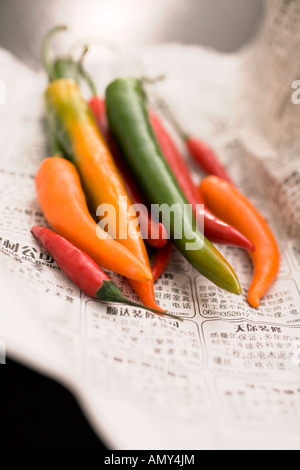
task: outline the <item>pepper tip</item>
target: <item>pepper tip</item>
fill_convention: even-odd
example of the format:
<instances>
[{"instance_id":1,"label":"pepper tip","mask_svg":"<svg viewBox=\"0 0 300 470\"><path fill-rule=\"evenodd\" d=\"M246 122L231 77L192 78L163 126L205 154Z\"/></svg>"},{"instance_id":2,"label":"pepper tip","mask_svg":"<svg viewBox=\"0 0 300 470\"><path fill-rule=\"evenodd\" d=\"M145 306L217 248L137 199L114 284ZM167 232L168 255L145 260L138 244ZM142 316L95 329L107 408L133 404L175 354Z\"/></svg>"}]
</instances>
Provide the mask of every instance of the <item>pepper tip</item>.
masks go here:
<instances>
[{"instance_id":1,"label":"pepper tip","mask_svg":"<svg viewBox=\"0 0 300 470\"><path fill-rule=\"evenodd\" d=\"M248 302L251 307L256 308L256 309L260 307L260 299L259 297L254 295L250 293L248 293Z\"/></svg>"}]
</instances>

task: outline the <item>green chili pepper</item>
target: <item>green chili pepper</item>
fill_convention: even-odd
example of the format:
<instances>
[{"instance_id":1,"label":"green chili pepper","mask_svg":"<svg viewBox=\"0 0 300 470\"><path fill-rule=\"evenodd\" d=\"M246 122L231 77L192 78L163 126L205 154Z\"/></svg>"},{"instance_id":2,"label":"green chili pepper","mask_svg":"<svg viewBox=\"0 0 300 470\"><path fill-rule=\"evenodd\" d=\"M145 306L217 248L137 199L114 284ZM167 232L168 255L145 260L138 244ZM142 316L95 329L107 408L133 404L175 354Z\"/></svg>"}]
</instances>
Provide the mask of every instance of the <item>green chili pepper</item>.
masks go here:
<instances>
[{"instance_id":1,"label":"green chili pepper","mask_svg":"<svg viewBox=\"0 0 300 470\"><path fill-rule=\"evenodd\" d=\"M181 190L174 175L162 154L149 121L144 91L141 80L130 78L119 78L112 82L106 89L106 96L107 116L111 130L119 145L127 162L150 203L158 205L166 204L170 207L176 204L176 216L170 219L170 235L179 250L195 269L218 286L235 294L241 294L241 288L237 277L232 268L218 251L197 229L192 210L187 210L188 202ZM201 248L197 249L190 249L190 243Z\"/></svg>"}]
</instances>

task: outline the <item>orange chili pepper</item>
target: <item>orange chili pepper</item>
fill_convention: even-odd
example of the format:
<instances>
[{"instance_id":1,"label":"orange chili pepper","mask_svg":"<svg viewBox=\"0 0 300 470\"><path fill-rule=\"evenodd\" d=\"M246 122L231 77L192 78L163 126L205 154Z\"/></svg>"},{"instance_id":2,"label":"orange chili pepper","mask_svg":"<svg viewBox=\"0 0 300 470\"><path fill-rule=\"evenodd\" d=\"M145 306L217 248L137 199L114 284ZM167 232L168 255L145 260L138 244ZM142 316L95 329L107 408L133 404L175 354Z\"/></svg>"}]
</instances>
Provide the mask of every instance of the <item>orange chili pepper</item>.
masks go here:
<instances>
[{"instance_id":1,"label":"orange chili pepper","mask_svg":"<svg viewBox=\"0 0 300 470\"><path fill-rule=\"evenodd\" d=\"M45 93L45 98L49 127L58 145L63 149L63 155L68 155L77 168L83 183L84 189L95 215L99 204L110 204L116 211L116 233L110 234L116 237L119 242L129 249L140 262L151 272L151 268L145 245L140 230L135 230L132 237L129 227L137 218L124 184L110 152L78 85L79 80L85 77L82 66L82 61L84 53L79 62L75 62L71 56L57 58L51 63L48 53L49 45L53 35L60 31L65 31L66 27L60 25L51 29L46 35L43 42L42 53L43 63L50 83ZM152 276L149 281L141 283L128 280L146 307L160 309L155 303L154 284ZM122 196L122 204L119 203Z\"/></svg>"},{"instance_id":2,"label":"orange chili pepper","mask_svg":"<svg viewBox=\"0 0 300 470\"><path fill-rule=\"evenodd\" d=\"M116 239L132 252L135 257L151 272L151 268L146 248L140 230L136 230L133 237L130 231L130 225L137 217L127 193L120 174L105 141L99 130L92 114L80 91L78 84L73 79L59 79L50 83L45 94L47 111L50 127L66 153L70 155L76 166L82 180L85 192L96 214L97 208L102 204L108 204L114 207L116 215ZM133 281L129 281L145 306L157 309L160 308L155 304L154 283L150 276L148 282L141 284ZM122 197L125 204L119 204Z\"/></svg>"},{"instance_id":3,"label":"orange chili pepper","mask_svg":"<svg viewBox=\"0 0 300 470\"><path fill-rule=\"evenodd\" d=\"M147 267L134 256L131 251L112 238L96 224L89 212L81 185L79 176L73 164L61 157L53 157L43 160L35 179L38 201L47 220L56 232L87 253L98 265L137 281L147 281L152 278L152 274Z\"/></svg>"},{"instance_id":4,"label":"orange chili pepper","mask_svg":"<svg viewBox=\"0 0 300 470\"><path fill-rule=\"evenodd\" d=\"M145 202L142 195L125 162L122 154L110 131L106 115L105 99L96 95L89 101L89 105L93 113L99 129L107 144L111 152L118 169L121 175L128 195L132 203L140 206L139 215L139 219L141 231L144 241L156 248L161 248L167 244L168 240L168 236L165 227L151 217L150 211L147 210Z\"/></svg>"},{"instance_id":5,"label":"orange chili pepper","mask_svg":"<svg viewBox=\"0 0 300 470\"><path fill-rule=\"evenodd\" d=\"M280 264L280 254L278 246L274 236L267 222L247 198L234 186L228 182L215 176L210 176L203 180L199 188L208 206L216 215L235 227L248 238L252 241L255 246L255 250L253 253L249 252L253 262L254 270L252 282L248 292L248 301L251 306L256 308L259 307L261 298L264 296L278 275Z\"/></svg>"}]
</instances>

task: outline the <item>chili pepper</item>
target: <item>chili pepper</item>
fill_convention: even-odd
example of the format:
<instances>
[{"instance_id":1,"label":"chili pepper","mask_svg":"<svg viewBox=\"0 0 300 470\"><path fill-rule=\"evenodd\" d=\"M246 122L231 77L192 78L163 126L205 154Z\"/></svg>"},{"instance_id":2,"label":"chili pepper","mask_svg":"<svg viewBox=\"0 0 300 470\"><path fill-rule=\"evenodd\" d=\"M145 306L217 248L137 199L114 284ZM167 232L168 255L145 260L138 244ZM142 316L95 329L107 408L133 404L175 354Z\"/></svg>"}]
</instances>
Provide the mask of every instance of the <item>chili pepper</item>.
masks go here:
<instances>
[{"instance_id":1,"label":"chili pepper","mask_svg":"<svg viewBox=\"0 0 300 470\"><path fill-rule=\"evenodd\" d=\"M118 241L130 250L139 261L144 264L146 269L150 271L151 267L146 249L140 230L132 229L132 224L136 221L137 217L127 193L121 177L114 162L111 154L97 126L91 111L80 91L78 84L72 79L63 78L57 79L53 68L49 64L47 68L53 71L49 79L52 80L45 93L45 97L48 121L58 141L66 153L70 155L80 175L87 196L95 214L101 204L110 205L116 213L111 215L115 218L115 234ZM147 307L159 308L155 303L154 285L152 275L147 282L140 283L129 279L130 284ZM67 66L66 73L70 78L71 71ZM60 67L60 77L64 68ZM77 65L79 71L81 66Z\"/></svg>"},{"instance_id":2,"label":"chili pepper","mask_svg":"<svg viewBox=\"0 0 300 470\"><path fill-rule=\"evenodd\" d=\"M225 168L221 163L216 154L210 146L202 140L191 135L184 131L178 121L171 109L161 97L156 99L162 112L163 112L168 121L172 124L174 128L185 143L192 157L202 170L209 174L218 176L223 179L232 182L231 178Z\"/></svg>"},{"instance_id":3,"label":"chili pepper","mask_svg":"<svg viewBox=\"0 0 300 470\"><path fill-rule=\"evenodd\" d=\"M216 154L211 147L208 146L208 144L198 138L191 136L186 136L185 142L190 153L194 159L204 171L208 174L215 175L231 183L232 181L228 173L224 167L220 162Z\"/></svg>"},{"instance_id":4,"label":"chili pepper","mask_svg":"<svg viewBox=\"0 0 300 470\"><path fill-rule=\"evenodd\" d=\"M144 306L132 301L123 295L119 288L113 282L109 277L95 262L88 254L78 248L66 239L47 228L39 226L33 226L31 231L35 237L49 253L69 279L81 290L88 296L106 302L121 303L140 308L145 308ZM150 308L146 308L150 311L161 314L161 312ZM165 314L169 317L178 319L179 318L169 314Z\"/></svg>"},{"instance_id":5,"label":"chili pepper","mask_svg":"<svg viewBox=\"0 0 300 470\"><path fill-rule=\"evenodd\" d=\"M138 281L147 281L153 277L148 268L138 260L134 256L128 249L113 239L99 227L89 213L79 176L73 164L65 159L58 157L50 157L43 161L37 173L35 178L38 201L43 212L48 222L59 235L63 236L90 255L96 263L105 268Z\"/></svg>"},{"instance_id":6,"label":"chili pepper","mask_svg":"<svg viewBox=\"0 0 300 470\"><path fill-rule=\"evenodd\" d=\"M188 210L189 204L181 190L176 179L162 154L152 129L145 104L145 94L140 80L132 78L120 78L112 82L106 89L106 100L107 114L110 128L120 147L127 162L150 203L159 205L164 204L169 210L175 207L176 215L170 218L170 233L175 244L188 261L200 272L218 286L236 294L241 294L241 288L237 277L232 268L213 245L197 230L192 212Z\"/></svg>"},{"instance_id":7,"label":"chili pepper","mask_svg":"<svg viewBox=\"0 0 300 470\"><path fill-rule=\"evenodd\" d=\"M168 240L168 235L164 227L161 223L158 223L152 218L150 213L147 209L145 202L130 173L126 165L118 147L115 142L109 129L106 114L105 100L97 95L94 95L89 102L89 105L93 113L99 129L106 141L114 158L114 160L122 176L127 193L131 201L135 205L139 205L139 221L143 238L151 247L160 248L166 245Z\"/></svg>"},{"instance_id":8,"label":"chili pepper","mask_svg":"<svg viewBox=\"0 0 300 470\"><path fill-rule=\"evenodd\" d=\"M155 282L162 274L165 270L167 266L170 259L172 253L173 245L172 241L169 240L169 241L166 246L157 250L157 251L152 268L153 281L154 280Z\"/></svg>"},{"instance_id":9,"label":"chili pepper","mask_svg":"<svg viewBox=\"0 0 300 470\"><path fill-rule=\"evenodd\" d=\"M225 223L216 217L206 208L198 207L203 205L204 201L199 192L191 177L188 167L173 140L155 113L151 110L150 115L150 121L163 154L169 164L177 179L182 190L189 201L197 211L200 217L204 217L205 235L212 243L227 244L240 247L247 250L254 251L254 246L250 241L234 228ZM134 184L131 176L119 150L110 132L106 116L105 100L96 95L89 102L99 128L108 143L117 165L124 179L127 192L131 200L135 204L144 204L138 190ZM165 229L160 223L158 228L156 222L152 219L148 212L147 223L143 213L140 216L142 234L147 233L153 234L153 238L148 239L144 237L147 242L154 247L159 248L165 245L167 240L167 235ZM94 84L91 90L95 90Z\"/></svg>"},{"instance_id":10,"label":"chili pepper","mask_svg":"<svg viewBox=\"0 0 300 470\"><path fill-rule=\"evenodd\" d=\"M248 301L250 305L256 308L260 306L260 300L268 290L276 278L278 274L280 263L280 255L278 246L274 236L266 221L259 212L247 198L235 187L226 181L219 179L221 178L211 176L203 180L200 186L203 195L209 207L221 217L229 223L236 227L250 239L254 244L256 248L255 252L250 254L253 262L254 268L252 283L248 292Z\"/></svg>"},{"instance_id":11,"label":"chili pepper","mask_svg":"<svg viewBox=\"0 0 300 470\"><path fill-rule=\"evenodd\" d=\"M236 246L251 251L255 250L254 245L243 235L235 228L227 224L218 218L204 206L204 201L199 191L192 178L188 167L184 159L174 141L169 133L162 123L159 117L152 111L150 113L150 121L157 140L162 152L175 176L182 190L190 204L192 204L195 216L198 216L204 219L205 236L213 243L227 244Z\"/></svg>"}]
</instances>

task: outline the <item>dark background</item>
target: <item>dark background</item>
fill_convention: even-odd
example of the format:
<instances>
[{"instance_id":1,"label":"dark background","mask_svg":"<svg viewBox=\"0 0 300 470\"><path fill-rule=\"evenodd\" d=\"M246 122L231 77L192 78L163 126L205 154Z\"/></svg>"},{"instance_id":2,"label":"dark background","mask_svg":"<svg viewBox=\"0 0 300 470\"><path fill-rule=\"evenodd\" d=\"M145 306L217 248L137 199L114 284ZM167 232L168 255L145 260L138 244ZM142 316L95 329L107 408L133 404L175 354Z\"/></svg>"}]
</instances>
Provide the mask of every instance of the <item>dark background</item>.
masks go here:
<instances>
[{"instance_id":1,"label":"dark background","mask_svg":"<svg viewBox=\"0 0 300 470\"><path fill-rule=\"evenodd\" d=\"M37 449L44 450L90 450L105 450L106 446L96 435L87 421L73 395L65 388L55 381L7 357L6 365L1 368L1 411L0 415L1 431L0 441L2 450L33 450Z\"/></svg>"},{"instance_id":2,"label":"dark background","mask_svg":"<svg viewBox=\"0 0 300 470\"><path fill-rule=\"evenodd\" d=\"M198 44L213 47L223 52L233 52L248 41L258 28L262 13L262 0L75 0L0 0L0 46L9 50L30 67L35 70L40 70L40 44L45 31L57 23L68 24L73 38L90 38L113 41L127 47L152 43L173 42L181 42L187 44ZM106 446L93 431L72 394L58 383L8 357L6 366L1 368L1 413L0 417L1 429L0 441L2 450L7 449L87 449L104 450Z\"/></svg>"}]
</instances>

